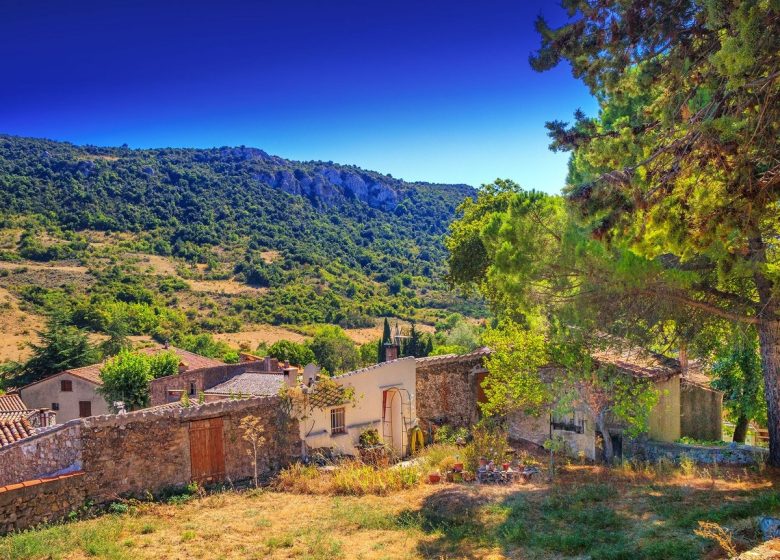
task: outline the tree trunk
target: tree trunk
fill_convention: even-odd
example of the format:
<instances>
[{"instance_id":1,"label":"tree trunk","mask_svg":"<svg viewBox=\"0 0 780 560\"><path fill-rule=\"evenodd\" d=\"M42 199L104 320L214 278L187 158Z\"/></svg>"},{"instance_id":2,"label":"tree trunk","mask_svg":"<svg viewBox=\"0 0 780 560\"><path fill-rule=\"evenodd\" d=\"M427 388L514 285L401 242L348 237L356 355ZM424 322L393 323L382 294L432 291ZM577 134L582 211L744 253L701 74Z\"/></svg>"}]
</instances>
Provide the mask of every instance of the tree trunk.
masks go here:
<instances>
[{"instance_id":1,"label":"tree trunk","mask_svg":"<svg viewBox=\"0 0 780 560\"><path fill-rule=\"evenodd\" d=\"M606 414L603 412L597 416L597 425L602 435L603 441L605 462L608 464L612 464L614 457L614 452L610 434L606 424Z\"/></svg>"},{"instance_id":2,"label":"tree trunk","mask_svg":"<svg viewBox=\"0 0 780 560\"><path fill-rule=\"evenodd\" d=\"M749 424L749 420L745 415L740 415L737 421L733 437L733 442L741 443L745 443L745 441Z\"/></svg>"},{"instance_id":3,"label":"tree trunk","mask_svg":"<svg viewBox=\"0 0 780 560\"><path fill-rule=\"evenodd\" d=\"M751 257L755 262L754 281L757 289L759 305L757 316L759 321L756 327L758 332L767 407L767 423L769 438L769 454L768 463L773 466L780 467L780 317L778 313L780 306L775 298L773 282L764 274L767 261L766 248L761 236L758 235L750 240Z\"/></svg>"},{"instance_id":4,"label":"tree trunk","mask_svg":"<svg viewBox=\"0 0 780 560\"><path fill-rule=\"evenodd\" d=\"M763 320L757 326L765 387L765 394L767 405L767 423L769 438L769 465L780 467L780 320Z\"/></svg>"}]
</instances>

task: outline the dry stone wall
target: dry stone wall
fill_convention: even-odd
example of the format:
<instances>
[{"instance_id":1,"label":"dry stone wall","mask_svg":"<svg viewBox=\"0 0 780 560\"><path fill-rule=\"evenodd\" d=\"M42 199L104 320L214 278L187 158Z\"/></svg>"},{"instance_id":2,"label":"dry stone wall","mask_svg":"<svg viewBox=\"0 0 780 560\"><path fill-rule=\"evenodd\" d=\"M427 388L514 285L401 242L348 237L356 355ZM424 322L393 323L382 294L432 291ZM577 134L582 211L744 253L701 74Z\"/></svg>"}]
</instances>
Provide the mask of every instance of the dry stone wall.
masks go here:
<instances>
[{"instance_id":1,"label":"dry stone wall","mask_svg":"<svg viewBox=\"0 0 780 560\"><path fill-rule=\"evenodd\" d=\"M48 523L60 520L85 502L86 497L82 471L45 479L30 480L23 483L0 487L0 534L20 530L43 523Z\"/></svg>"},{"instance_id":2,"label":"dry stone wall","mask_svg":"<svg viewBox=\"0 0 780 560\"><path fill-rule=\"evenodd\" d=\"M0 498L0 516L7 514L9 518L0 517L0 533L58 519L77 509L88 499L98 504L112 501L121 497L155 494L167 487L187 485L192 479L190 448L190 422L221 417L226 478L233 482L251 478L254 466L249 443L244 439L240 421L249 416L262 419L265 442L259 447L258 469L262 474L279 468L300 454L298 422L285 413L277 396L222 401L184 408L178 407L141 411L120 415L108 415L76 420L38 440L37 448L54 457L58 450L67 450L57 462L32 458L8 474ZM4 468L15 458L25 458L33 443L23 441L1 450L0 465ZM78 477L68 476L39 480L53 468L78 471Z\"/></svg>"},{"instance_id":3,"label":"dry stone wall","mask_svg":"<svg viewBox=\"0 0 780 560\"><path fill-rule=\"evenodd\" d=\"M81 424L81 420L75 420L58 427L36 435L0 449L0 486L52 475L69 470L79 470L81 466L81 440L79 436Z\"/></svg>"},{"instance_id":4,"label":"dry stone wall","mask_svg":"<svg viewBox=\"0 0 780 560\"><path fill-rule=\"evenodd\" d=\"M479 413L477 402L478 389L477 385L478 371L482 370L482 355L468 356L454 358L426 359L418 361L416 387L417 416L421 427L426 434L432 430L433 426L446 424L457 427L470 427L478 421Z\"/></svg>"}]
</instances>

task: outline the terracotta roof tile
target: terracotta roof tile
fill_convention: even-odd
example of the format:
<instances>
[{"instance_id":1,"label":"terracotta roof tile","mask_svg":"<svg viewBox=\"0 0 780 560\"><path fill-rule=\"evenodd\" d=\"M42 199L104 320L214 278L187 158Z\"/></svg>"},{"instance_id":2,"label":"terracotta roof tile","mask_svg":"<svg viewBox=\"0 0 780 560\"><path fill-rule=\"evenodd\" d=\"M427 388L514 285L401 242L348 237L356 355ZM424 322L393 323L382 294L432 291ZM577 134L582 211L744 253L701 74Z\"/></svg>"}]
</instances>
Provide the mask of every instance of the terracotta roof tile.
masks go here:
<instances>
[{"instance_id":1,"label":"terracotta roof tile","mask_svg":"<svg viewBox=\"0 0 780 560\"><path fill-rule=\"evenodd\" d=\"M4 447L22 439L29 437L35 433L34 429L26 419L23 418L18 420L4 421L0 421L0 448Z\"/></svg>"},{"instance_id":2,"label":"terracotta roof tile","mask_svg":"<svg viewBox=\"0 0 780 560\"><path fill-rule=\"evenodd\" d=\"M492 351L489 347L481 347L471 352L463 354L448 354L418 358L416 358L417 363L423 365L437 364L450 363L462 361L466 361L472 359L491 355Z\"/></svg>"}]
</instances>

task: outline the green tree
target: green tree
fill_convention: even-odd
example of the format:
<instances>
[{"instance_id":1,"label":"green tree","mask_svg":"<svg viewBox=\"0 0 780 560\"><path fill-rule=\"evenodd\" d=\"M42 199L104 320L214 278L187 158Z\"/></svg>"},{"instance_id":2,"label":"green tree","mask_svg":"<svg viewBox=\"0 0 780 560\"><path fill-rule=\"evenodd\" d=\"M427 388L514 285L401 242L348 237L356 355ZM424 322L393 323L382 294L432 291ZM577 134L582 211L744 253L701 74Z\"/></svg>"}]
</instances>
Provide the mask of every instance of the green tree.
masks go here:
<instances>
[{"instance_id":1,"label":"green tree","mask_svg":"<svg viewBox=\"0 0 780 560\"><path fill-rule=\"evenodd\" d=\"M386 361L386 357L385 344L391 341L391 331L389 322L386 316L383 322L383 332L382 337L379 342L378 349L378 358L377 363L382 363Z\"/></svg>"},{"instance_id":2,"label":"green tree","mask_svg":"<svg viewBox=\"0 0 780 560\"><path fill-rule=\"evenodd\" d=\"M153 379L179 374L180 357L174 351L158 352L148 357L149 365L149 372Z\"/></svg>"},{"instance_id":3,"label":"green tree","mask_svg":"<svg viewBox=\"0 0 780 560\"><path fill-rule=\"evenodd\" d=\"M87 335L78 328L64 324L56 319L50 319L47 324L45 330L37 332L39 343L29 343L33 355L17 368L13 383L21 385L33 382L55 373L95 363L99 360L99 353L89 342Z\"/></svg>"},{"instance_id":4,"label":"green tree","mask_svg":"<svg viewBox=\"0 0 780 560\"><path fill-rule=\"evenodd\" d=\"M757 338L754 333L746 333L741 336L737 335L732 343L723 348L712 368L713 377L712 387L724 392L724 403L736 425L732 441L744 443L750 421L755 420L763 425L766 421L766 403L764 397L763 379Z\"/></svg>"},{"instance_id":5,"label":"green tree","mask_svg":"<svg viewBox=\"0 0 780 560\"><path fill-rule=\"evenodd\" d=\"M297 343L287 340L280 340L271 345L268 350L268 355L281 361L289 361L289 363L300 366L304 366L315 361L315 356L311 349L304 344Z\"/></svg>"},{"instance_id":6,"label":"green tree","mask_svg":"<svg viewBox=\"0 0 780 560\"><path fill-rule=\"evenodd\" d=\"M540 19L541 48L531 59L532 67L543 72L565 61L599 101L601 113L594 119L577 112L573 126L560 122L549 123L553 149L572 151L567 196L604 248L632 255L636 266L654 269L653 281L624 286L622 298L644 298L687 308L691 312L755 326L758 334L767 405L771 464L780 466L780 284L776 241L780 233L780 141L780 34L771 32L780 26L780 7L776 2L723 0L633 0L566 1L571 21L555 29Z\"/></svg>"},{"instance_id":7,"label":"green tree","mask_svg":"<svg viewBox=\"0 0 780 560\"><path fill-rule=\"evenodd\" d=\"M336 326L329 325L319 328L315 335L308 345L315 357L316 363L331 375L355 369L359 366L360 358L355 345L342 329Z\"/></svg>"},{"instance_id":8,"label":"green tree","mask_svg":"<svg viewBox=\"0 0 780 560\"><path fill-rule=\"evenodd\" d=\"M104 397L114 411L114 403L120 401L125 404L125 409L129 411L147 407L149 403L150 396L149 383L154 378L151 369L151 362L148 357L140 353L124 350L112 359L108 360L102 368L100 374L103 384L98 390Z\"/></svg>"}]
</instances>

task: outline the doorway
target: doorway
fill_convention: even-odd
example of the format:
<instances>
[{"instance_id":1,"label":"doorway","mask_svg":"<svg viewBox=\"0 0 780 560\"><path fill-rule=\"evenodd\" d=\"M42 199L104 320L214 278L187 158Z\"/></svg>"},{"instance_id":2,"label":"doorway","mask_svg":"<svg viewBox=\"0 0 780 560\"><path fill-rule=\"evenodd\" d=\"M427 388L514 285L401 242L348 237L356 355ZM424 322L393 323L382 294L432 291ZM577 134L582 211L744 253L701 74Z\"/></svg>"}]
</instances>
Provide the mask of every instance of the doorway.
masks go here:
<instances>
[{"instance_id":1,"label":"doorway","mask_svg":"<svg viewBox=\"0 0 780 560\"><path fill-rule=\"evenodd\" d=\"M209 483L221 481L225 476L225 466L223 428L223 418L214 418L189 422L191 469L191 480L200 483Z\"/></svg>"}]
</instances>

